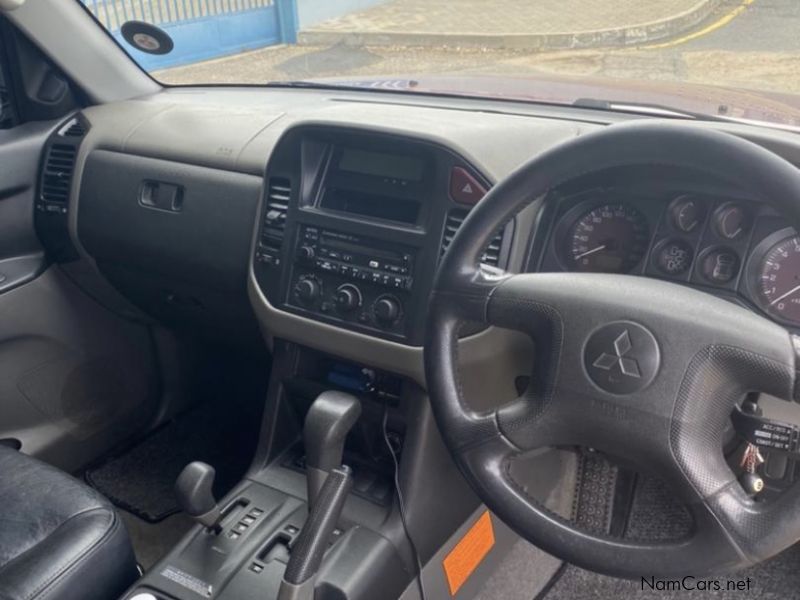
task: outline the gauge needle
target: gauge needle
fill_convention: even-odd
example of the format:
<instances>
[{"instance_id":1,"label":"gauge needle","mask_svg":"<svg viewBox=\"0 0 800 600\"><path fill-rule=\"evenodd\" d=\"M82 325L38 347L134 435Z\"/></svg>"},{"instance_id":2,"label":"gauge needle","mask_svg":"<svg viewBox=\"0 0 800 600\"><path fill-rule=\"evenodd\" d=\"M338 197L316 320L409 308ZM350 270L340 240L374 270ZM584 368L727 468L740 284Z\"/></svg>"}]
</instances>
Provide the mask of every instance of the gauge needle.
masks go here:
<instances>
[{"instance_id":1,"label":"gauge needle","mask_svg":"<svg viewBox=\"0 0 800 600\"><path fill-rule=\"evenodd\" d=\"M605 249L606 245L604 244L574 257L575 260L577 260Z\"/></svg>"},{"instance_id":2,"label":"gauge needle","mask_svg":"<svg viewBox=\"0 0 800 600\"><path fill-rule=\"evenodd\" d=\"M771 302L770 306L774 305L785 298L800 290L800 285L798 285Z\"/></svg>"}]
</instances>

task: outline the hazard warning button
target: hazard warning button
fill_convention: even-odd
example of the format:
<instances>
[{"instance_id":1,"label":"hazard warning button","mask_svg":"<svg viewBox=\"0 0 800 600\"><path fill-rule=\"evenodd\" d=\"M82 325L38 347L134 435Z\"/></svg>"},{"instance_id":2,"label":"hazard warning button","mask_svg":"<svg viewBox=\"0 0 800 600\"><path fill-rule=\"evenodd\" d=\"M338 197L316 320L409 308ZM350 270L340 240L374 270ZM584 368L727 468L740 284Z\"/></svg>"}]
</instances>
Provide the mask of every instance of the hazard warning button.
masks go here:
<instances>
[{"instance_id":1,"label":"hazard warning button","mask_svg":"<svg viewBox=\"0 0 800 600\"><path fill-rule=\"evenodd\" d=\"M474 205L485 196L486 190L466 169L457 166L452 168L450 176L450 196L453 201L463 204Z\"/></svg>"}]
</instances>

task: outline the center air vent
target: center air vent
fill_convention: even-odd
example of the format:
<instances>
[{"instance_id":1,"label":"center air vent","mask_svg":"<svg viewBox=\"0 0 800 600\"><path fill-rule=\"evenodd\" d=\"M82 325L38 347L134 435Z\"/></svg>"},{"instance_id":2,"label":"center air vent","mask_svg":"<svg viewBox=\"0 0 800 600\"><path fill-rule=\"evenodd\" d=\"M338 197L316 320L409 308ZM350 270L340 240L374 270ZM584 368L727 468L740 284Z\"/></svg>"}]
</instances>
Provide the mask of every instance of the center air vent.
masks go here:
<instances>
[{"instance_id":1,"label":"center air vent","mask_svg":"<svg viewBox=\"0 0 800 600\"><path fill-rule=\"evenodd\" d=\"M504 227L494 236L485 250L481 258L481 262L496 267L500 267L504 253L503 246L506 228ZM454 209L449 212L446 221L444 234L441 247L441 255L445 255L444 254L467 215L468 211L460 209Z\"/></svg>"},{"instance_id":2,"label":"center air vent","mask_svg":"<svg viewBox=\"0 0 800 600\"><path fill-rule=\"evenodd\" d=\"M48 150L41 176L40 191L40 199L49 203L67 204L75 163L77 149L74 145L60 144L53 144Z\"/></svg>"},{"instance_id":3,"label":"center air vent","mask_svg":"<svg viewBox=\"0 0 800 600\"><path fill-rule=\"evenodd\" d=\"M270 178L269 185L267 203L267 209L265 215L263 233L282 241L284 233L286 216L291 195L291 183L288 179L280 178Z\"/></svg>"},{"instance_id":4,"label":"center air vent","mask_svg":"<svg viewBox=\"0 0 800 600\"><path fill-rule=\"evenodd\" d=\"M286 220L291 194L291 181L287 178L274 177L269 179L266 206L262 227L259 246L256 255L257 260L269 264L280 265L280 254L285 232Z\"/></svg>"}]
</instances>

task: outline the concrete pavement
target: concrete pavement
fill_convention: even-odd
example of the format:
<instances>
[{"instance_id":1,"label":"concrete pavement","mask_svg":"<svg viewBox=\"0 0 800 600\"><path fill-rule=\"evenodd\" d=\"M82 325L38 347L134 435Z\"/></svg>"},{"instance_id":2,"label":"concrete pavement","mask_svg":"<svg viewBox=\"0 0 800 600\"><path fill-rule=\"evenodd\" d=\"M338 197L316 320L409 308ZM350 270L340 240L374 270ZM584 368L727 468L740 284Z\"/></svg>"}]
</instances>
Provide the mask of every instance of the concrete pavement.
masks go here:
<instances>
[{"instance_id":1,"label":"concrete pavement","mask_svg":"<svg viewBox=\"0 0 800 600\"><path fill-rule=\"evenodd\" d=\"M341 76L346 77L489 74L513 77L539 73L634 80L700 83L741 88L759 89L800 94L800 3L795 0L723 0L712 15L697 28L667 42L658 42L651 47L538 52L526 50L456 48L358 47L343 45L310 47L294 46L275 47L162 72L155 75L168 83L262 83L273 80L300 79Z\"/></svg>"},{"instance_id":2,"label":"concrete pavement","mask_svg":"<svg viewBox=\"0 0 800 600\"><path fill-rule=\"evenodd\" d=\"M321 46L341 43L360 46L453 47L502 48L547 50L636 45L672 37L701 23L716 9L721 0L565 0L390 0L385 3L316 25L299 33L298 40L301 44Z\"/></svg>"}]
</instances>

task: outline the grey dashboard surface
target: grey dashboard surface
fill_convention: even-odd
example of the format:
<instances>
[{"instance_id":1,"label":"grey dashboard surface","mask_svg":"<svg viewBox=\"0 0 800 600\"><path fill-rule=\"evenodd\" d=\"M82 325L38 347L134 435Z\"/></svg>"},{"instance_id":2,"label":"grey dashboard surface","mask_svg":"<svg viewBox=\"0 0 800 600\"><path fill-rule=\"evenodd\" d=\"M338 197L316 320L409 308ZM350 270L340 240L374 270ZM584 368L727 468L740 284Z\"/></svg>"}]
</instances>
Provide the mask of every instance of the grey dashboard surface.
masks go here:
<instances>
[{"instance_id":1,"label":"grey dashboard surface","mask_svg":"<svg viewBox=\"0 0 800 600\"><path fill-rule=\"evenodd\" d=\"M74 203L84 201L80 177L88 156L98 149L262 177L279 139L297 125L331 126L401 135L446 146L478 168L492 184L528 160L567 139L634 117L589 110L465 99L418 97L381 93L263 88L172 88L155 95L86 109L84 114L92 126L80 149L72 193ZM424 383L421 348L405 346L288 313L272 306L256 284L250 264L248 287L250 300L266 335L286 338L325 351L404 374ZM511 355L521 346L512 333L491 329L462 341L462 362L474 368L489 355ZM697 123L697 126L721 128L772 149L794 163L800 162L800 147L793 133L725 123ZM509 265L510 270L521 270L528 250L528 241L539 207L534 197L530 208L519 215ZM77 217L79 210L70 211L70 233L86 259L93 260L79 242ZM256 239L256 222L251 230L240 234Z\"/></svg>"}]
</instances>

